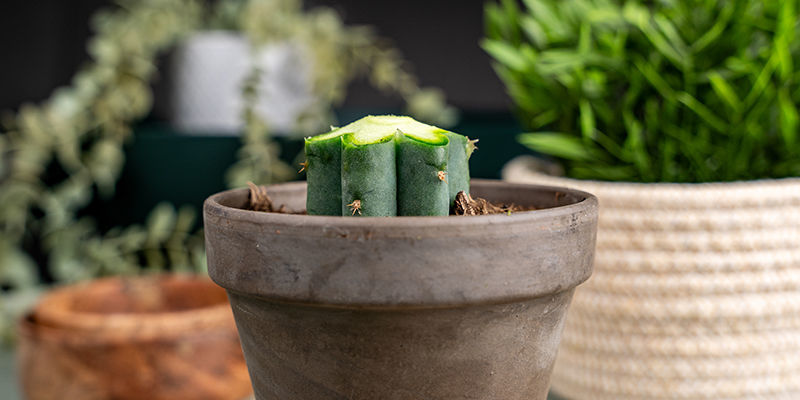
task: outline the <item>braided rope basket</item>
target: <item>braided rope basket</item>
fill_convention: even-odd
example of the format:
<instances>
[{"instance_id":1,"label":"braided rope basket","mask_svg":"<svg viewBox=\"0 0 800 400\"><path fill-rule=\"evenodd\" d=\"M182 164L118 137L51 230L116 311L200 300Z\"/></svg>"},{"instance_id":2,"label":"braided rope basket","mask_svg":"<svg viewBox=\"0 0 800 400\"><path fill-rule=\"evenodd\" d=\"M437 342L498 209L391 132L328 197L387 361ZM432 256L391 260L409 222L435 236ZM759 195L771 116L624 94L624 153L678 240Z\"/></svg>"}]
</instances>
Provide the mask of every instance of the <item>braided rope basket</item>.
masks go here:
<instances>
[{"instance_id":1,"label":"braided rope basket","mask_svg":"<svg viewBox=\"0 0 800 400\"><path fill-rule=\"evenodd\" d=\"M532 171L533 158L515 158L504 168L503 177L510 181L572 187L595 194L601 201L594 274L590 280L577 289L569 312L552 379L553 391L570 399L800 399L800 179L789 179L707 184L645 184L584 181L548 176Z\"/></svg>"}]
</instances>

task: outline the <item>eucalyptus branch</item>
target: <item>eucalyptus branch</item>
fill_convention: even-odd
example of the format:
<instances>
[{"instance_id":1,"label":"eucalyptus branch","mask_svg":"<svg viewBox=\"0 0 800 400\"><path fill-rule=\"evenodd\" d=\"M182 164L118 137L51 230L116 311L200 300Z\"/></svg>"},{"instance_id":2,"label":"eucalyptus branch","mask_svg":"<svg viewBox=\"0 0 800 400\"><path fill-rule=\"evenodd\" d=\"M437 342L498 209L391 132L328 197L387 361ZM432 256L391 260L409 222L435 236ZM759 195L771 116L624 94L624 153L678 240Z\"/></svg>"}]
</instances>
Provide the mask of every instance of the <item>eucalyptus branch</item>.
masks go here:
<instances>
[{"instance_id":1,"label":"eucalyptus branch","mask_svg":"<svg viewBox=\"0 0 800 400\"><path fill-rule=\"evenodd\" d=\"M103 195L111 195L124 161L122 145L131 133L130 124L150 112L152 97L149 83L156 72L153 61L157 55L173 46L181 37L195 29L199 21L201 6L196 0L143 0L138 2L122 1L116 10L98 13L92 20L97 34L87 43L92 62L76 73L70 86L56 90L51 97L40 105L23 105L17 115L6 122L6 130L0 137L0 247L0 285L12 289L0 292L4 300L35 298L19 294L32 292L41 282L35 263L23 245L25 240L40 242L47 258L47 267L51 275L62 282L114 273L130 273L138 269L138 259L125 255L138 245L135 227L123 234L98 232L89 218L76 219L76 213L90 202L95 188ZM60 181L45 180L43 175L55 163L68 174ZM7 321L24 307L0 308L0 325L8 327Z\"/></svg>"}]
</instances>

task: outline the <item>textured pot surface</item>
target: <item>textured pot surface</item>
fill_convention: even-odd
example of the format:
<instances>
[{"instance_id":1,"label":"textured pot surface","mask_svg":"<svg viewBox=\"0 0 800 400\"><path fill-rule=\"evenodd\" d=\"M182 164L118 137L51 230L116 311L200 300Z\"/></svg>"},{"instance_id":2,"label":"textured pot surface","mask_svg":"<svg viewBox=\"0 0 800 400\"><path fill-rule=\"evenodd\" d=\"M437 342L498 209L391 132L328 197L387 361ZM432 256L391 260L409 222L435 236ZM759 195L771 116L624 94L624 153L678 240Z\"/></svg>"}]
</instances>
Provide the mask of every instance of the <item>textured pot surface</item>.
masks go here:
<instances>
[{"instance_id":1,"label":"textured pot surface","mask_svg":"<svg viewBox=\"0 0 800 400\"><path fill-rule=\"evenodd\" d=\"M531 160L522 158L509 162L503 177L512 181L574 187L596 194L601 205L594 276L577 290L569 312L553 376L553 391L572 399L629 400L662 399L800 399L800 178L707 184L645 184L585 181L552 177L533 172Z\"/></svg>"},{"instance_id":2,"label":"textured pot surface","mask_svg":"<svg viewBox=\"0 0 800 400\"><path fill-rule=\"evenodd\" d=\"M485 181L473 181L472 194L498 202L508 202L548 209L513 214L469 217L424 217L354 218L258 213L240 209L248 201L246 189L220 193L206 200L204 211L210 277L228 290L257 398L262 399L446 399L461 398L544 399L566 309L574 288L591 275L597 211L596 198L580 191ZM305 183L291 183L267 188L274 202L296 210L304 208Z\"/></svg>"},{"instance_id":3,"label":"textured pot surface","mask_svg":"<svg viewBox=\"0 0 800 400\"><path fill-rule=\"evenodd\" d=\"M23 391L30 400L69 399L201 399L238 400L252 392L232 316L224 292L207 279L184 277L146 278L109 278L61 288L46 295L33 312L20 321L19 330L18 367Z\"/></svg>"}]
</instances>

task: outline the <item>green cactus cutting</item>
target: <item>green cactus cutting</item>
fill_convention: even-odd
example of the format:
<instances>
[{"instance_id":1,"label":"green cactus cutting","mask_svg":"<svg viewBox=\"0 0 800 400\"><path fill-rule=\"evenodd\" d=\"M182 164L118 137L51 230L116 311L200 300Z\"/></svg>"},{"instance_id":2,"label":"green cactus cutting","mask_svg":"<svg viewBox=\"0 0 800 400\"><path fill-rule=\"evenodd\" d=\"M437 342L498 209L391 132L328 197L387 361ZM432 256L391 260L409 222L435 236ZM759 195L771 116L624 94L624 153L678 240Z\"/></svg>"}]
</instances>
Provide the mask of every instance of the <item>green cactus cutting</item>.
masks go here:
<instances>
[{"instance_id":1,"label":"green cactus cutting","mask_svg":"<svg viewBox=\"0 0 800 400\"><path fill-rule=\"evenodd\" d=\"M460 191L469 192L469 175L468 160L474 148L473 142L464 136L402 116L368 116L345 126L305 140L307 182L307 211L309 215L374 216L448 216L456 195Z\"/></svg>"}]
</instances>

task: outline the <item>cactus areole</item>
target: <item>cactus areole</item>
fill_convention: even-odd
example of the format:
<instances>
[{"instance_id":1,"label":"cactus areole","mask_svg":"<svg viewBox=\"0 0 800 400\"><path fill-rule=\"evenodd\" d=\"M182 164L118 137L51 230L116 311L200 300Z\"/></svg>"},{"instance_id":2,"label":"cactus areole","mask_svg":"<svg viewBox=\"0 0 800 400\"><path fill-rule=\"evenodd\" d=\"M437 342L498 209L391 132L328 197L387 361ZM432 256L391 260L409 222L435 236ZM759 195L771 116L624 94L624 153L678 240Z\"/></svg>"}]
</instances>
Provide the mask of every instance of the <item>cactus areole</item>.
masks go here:
<instances>
[{"instance_id":1,"label":"cactus areole","mask_svg":"<svg viewBox=\"0 0 800 400\"><path fill-rule=\"evenodd\" d=\"M462 191L469 194L469 175L468 160L474 148L474 142L464 136L402 116L368 116L344 126L305 140L306 169L308 185L306 206L308 215L376 216L448 216L457 194Z\"/></svg>"}]
</instances>

